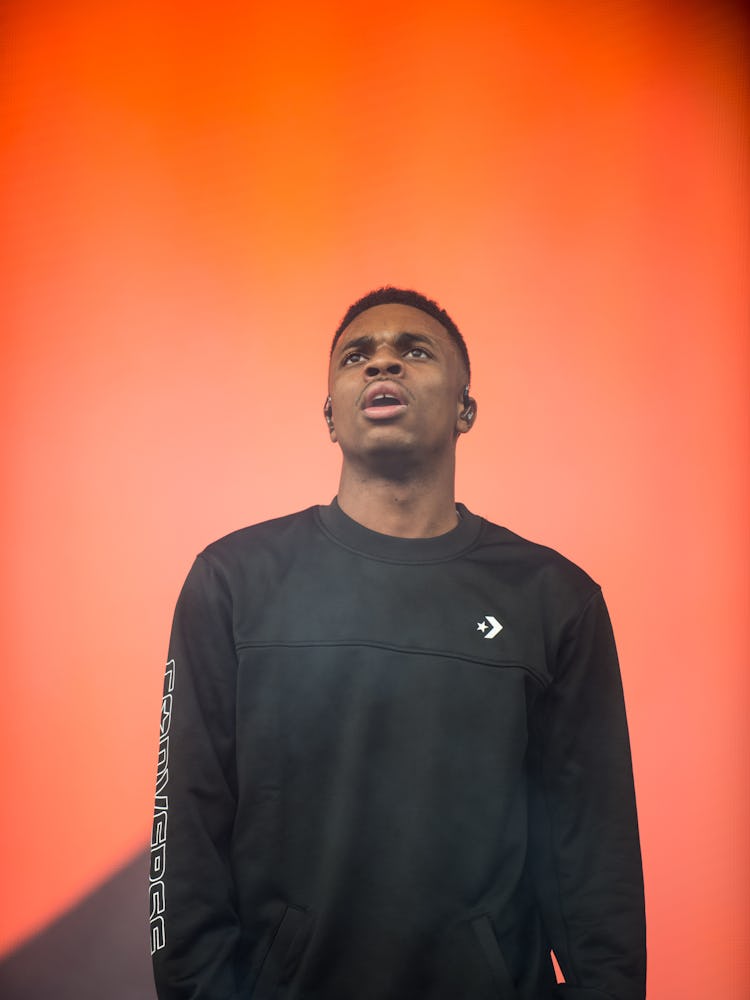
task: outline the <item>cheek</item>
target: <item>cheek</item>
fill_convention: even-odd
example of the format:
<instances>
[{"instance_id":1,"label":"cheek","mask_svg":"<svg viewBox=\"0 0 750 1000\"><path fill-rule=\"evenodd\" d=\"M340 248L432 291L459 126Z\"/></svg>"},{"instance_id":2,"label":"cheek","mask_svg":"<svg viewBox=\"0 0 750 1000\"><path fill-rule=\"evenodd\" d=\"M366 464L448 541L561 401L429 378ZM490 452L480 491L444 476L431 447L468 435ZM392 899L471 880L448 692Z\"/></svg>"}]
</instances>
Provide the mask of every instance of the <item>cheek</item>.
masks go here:
<instances>
[{"instance_id":1,"label":"cheek","mask_svg":"<svg viewBox=\"0 0 750 1000\"><path fill-rule=\"evenodd\" d=\"M355 386L343 384L339 381L331 386L329 393L331 397L331 405L334 419L342 422L350 418L354 409L356 408L357 391Z\"/></svg>"},{"instance_id":2,"label":"cheek","mask_svg":"<svg viewBox=\"0 0 750 1000\"><path fill-rule=\"evenodd\" d=\"M341 410L351 399L352 395L352 391L347 391L347 387L339 382L340 383L334 383L330 390L331 397L334 408L338 406Z\"/></svg>"}]
</instances>

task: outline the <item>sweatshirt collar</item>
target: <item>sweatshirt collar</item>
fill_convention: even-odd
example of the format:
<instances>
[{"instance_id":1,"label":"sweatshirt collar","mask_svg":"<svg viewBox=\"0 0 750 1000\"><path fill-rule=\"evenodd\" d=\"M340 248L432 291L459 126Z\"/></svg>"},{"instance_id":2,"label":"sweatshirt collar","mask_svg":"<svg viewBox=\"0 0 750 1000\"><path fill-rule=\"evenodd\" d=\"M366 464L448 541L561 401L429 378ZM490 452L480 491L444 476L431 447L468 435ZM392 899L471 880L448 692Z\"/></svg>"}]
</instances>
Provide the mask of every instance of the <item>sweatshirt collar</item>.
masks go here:
<instances>
[{"instance_id":1,"label":"sweatshirt collar","mask_svg":"<svg viewBox=\"0 0 750 1000\"><path fill-rule=\"evenodd\" d=\"M428 538L403 538L384 534L370 530L343 513L335 497L330 505L316 507L317 517L324 532L339 544L358 553L385 561L405 563L428 563L448 560L457 556L471 548L477 540L483 524L482 518L473 514L462 504L456 504L460 519L455 528L445 534Z\"/></svg>"}]
</instances>

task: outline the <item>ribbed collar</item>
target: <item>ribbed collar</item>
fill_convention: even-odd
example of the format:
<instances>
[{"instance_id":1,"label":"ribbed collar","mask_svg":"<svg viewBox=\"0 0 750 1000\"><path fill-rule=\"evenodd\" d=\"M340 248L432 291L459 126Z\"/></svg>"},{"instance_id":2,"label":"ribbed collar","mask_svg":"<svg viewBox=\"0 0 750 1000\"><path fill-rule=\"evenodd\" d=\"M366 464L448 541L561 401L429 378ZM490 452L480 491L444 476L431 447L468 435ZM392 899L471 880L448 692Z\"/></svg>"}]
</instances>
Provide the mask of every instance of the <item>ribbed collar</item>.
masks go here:
<instances>
[{"instance_id":1,"label":"ribbed collar","mask_svg":"<svg viewBox=\"0 0 750 1000\"><path fill-rule=\"evenodd\" d=\"M461 517L455 528L445 534L428 538L402 538L379 533L371 530L358 523L343 512L335 497L329 506L317 506L315 510L321 529L337 543L358 553L385 561L403 563L426 563L443 561L456 557L471 548L477 542L483 523L483 519L473 514L462 504L456 505Z\"/></svg>"}]
</instances>

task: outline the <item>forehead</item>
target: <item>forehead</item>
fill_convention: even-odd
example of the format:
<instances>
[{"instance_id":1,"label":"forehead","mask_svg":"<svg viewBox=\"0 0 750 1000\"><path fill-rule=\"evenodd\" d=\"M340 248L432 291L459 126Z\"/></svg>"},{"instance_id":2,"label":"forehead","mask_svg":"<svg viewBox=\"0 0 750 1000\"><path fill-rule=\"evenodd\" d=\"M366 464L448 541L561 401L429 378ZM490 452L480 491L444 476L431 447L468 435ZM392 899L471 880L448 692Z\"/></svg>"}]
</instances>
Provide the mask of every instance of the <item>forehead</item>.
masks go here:
<instances>
[{"instance_id":1,"label":"forehead","mask_svg":"<svg viewBox=\"0 0 750 1000\"><path fill-rule=\"evenodd\" d=\"M365 336L392 335L406 333L423 335L434 342L455 346L452 338L443 325L435 318L415 307L398 303L388 303L372 307L359 314L343 331L336 346L336 351L340 350L353 339Z\"/></svg>"}]
</instances>

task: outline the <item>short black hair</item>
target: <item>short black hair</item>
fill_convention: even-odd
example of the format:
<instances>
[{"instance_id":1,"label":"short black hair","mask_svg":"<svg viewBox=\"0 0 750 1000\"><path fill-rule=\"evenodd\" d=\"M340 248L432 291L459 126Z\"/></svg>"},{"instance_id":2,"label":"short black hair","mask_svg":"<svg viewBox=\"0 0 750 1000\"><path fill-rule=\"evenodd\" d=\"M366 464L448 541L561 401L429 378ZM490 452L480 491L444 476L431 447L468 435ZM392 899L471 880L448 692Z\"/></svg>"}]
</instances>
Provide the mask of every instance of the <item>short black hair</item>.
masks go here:
<instances>
[{"instance_id":1,"label":"short black hair","mask_svg":"<svg viewBox=\"0 0 750 1000\"><path fill-rule=\"evenodd\" d=\"M403 289L392 286L385 286L368 293L352 304L348 309L334 335L331 347L331 356L342 333L359 314L378 305L393 304L400 304L413 307L429 315L440 323L446 330L456 345L466 366L468 382L470 378L470 361L465 341L457 326L445 310L440 307L437 302L413 290Z\"/></svg>"}]
</instances>

